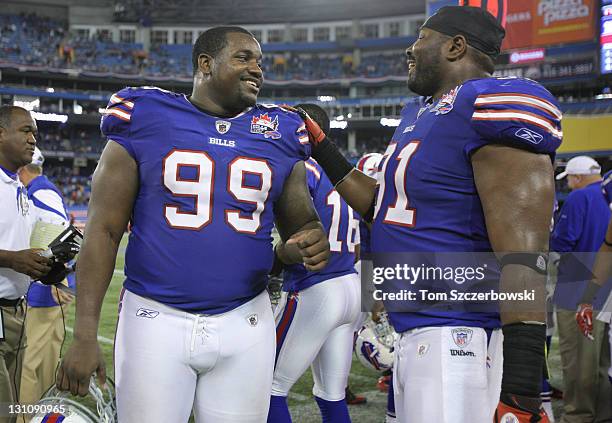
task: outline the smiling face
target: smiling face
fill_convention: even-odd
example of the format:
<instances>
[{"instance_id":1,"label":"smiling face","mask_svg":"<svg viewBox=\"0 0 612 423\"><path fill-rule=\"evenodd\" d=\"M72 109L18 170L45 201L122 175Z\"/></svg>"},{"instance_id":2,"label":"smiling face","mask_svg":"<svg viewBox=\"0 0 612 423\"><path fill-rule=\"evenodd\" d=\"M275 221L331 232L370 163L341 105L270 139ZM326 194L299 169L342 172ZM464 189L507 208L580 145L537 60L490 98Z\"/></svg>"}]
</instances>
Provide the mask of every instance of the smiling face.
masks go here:
<instances>
[{"instance_id":1,"label":"smiling face","mask_svg":"<svg viewBox=\"0 0 612 423\"><path fill-rule=\"evenodd\" d=\"M262 54L260 45L253 37L247 34L235 32L231 32L226 35L226 45L212 61L210 79L207 84L208 92L214 101L225 111L229 114L241 113L245 108L256 105L258 94L263 83L263 73L261 67Z\"/></svg>"},{"instance_id":2,"label":"smiling face","mask_svg":"<svg viewBox=\"0 0 612 423\"><path fill-rule=\"evenodd\" d=\"M36 143L37 127L36 122L26 110L16 109L12 111L10 122L6 127L0 127L0 165L13 172L17 171L19 167L31 163Z\"/></svg>"},{"instance_id":3,"label":"smiling face","mask_svg":"<svg viewBox=\"0 0 612 423\"><path fill-rule=\"evenodd\" d=\"M418 38L412 46L406 50L408 69L408 85L411 90L416 93L423 96L429 96L434 95L441 85L443 78L443 71L442 44L449 39L438 32L425 28L421 28Z\"/></svg>"}]
</instances>

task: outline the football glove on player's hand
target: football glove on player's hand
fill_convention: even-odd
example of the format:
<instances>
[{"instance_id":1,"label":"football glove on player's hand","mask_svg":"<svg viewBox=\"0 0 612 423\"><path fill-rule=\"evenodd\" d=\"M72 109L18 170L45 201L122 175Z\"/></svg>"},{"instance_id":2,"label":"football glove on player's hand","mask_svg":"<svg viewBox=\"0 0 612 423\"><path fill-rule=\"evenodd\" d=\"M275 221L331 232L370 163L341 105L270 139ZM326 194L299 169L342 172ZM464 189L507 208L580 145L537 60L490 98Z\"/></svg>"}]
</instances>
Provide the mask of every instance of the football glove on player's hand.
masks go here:
<instances>
[{"instance_id":1,"label":"football glove on player's hand","mask_svg":"<svg viewBox=\"0 0 612 423\"><path fill-rule=\"evenodd\" d=\"M549 423L549 419L541 405L541 398L533 398L512 394L502 393L494 415L494 423L514 422L519 423Z\"/></svg>"},{"instance_id":2,"label":"football glove on player's hand","mask_svg":"<svg viewBox=\"0 0 612 423\"><path fill-rule=\"evenodd\" d=\"M578 306L575 318L580 331L584 336L591 340L595 340L592 334L593 330L593 309L592 304L583 303Z\"/></svg>"},{"instance_id":3,"label":"football glove on player's hand","mask_svg":"<svg viewBox=\"0 0 612 423\"><path fill-rule=\"evenodd\" d=\"M304 122L308 133L310 143L315 146L321 142L326 138L326 135L317 123L310 117L306 111L299 107L294 107L286 105L281 105L282 108L293 112L298 113Z\"/></svg>"}]
</instances>

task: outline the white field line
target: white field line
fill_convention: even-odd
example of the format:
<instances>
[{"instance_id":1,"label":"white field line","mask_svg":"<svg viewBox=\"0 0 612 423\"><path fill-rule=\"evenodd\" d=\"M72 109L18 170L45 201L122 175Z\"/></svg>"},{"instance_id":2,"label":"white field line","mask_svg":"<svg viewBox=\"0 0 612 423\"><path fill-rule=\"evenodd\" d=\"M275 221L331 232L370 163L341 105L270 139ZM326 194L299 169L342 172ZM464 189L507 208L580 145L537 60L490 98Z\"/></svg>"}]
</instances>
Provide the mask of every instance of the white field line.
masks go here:
<instances>
[{"instance_id":1,"label":"white field line","mask_svg":"<svg viewBox=\"0 0 612 423\"><path fill-rule=\"evenodd\" d=\"M98 336L97 338L100 343L112 345L114 344L114 340L102 336ZM66 326L66 331L72 334L73 334L73 328Z\"/></svg>"}]
</instances>

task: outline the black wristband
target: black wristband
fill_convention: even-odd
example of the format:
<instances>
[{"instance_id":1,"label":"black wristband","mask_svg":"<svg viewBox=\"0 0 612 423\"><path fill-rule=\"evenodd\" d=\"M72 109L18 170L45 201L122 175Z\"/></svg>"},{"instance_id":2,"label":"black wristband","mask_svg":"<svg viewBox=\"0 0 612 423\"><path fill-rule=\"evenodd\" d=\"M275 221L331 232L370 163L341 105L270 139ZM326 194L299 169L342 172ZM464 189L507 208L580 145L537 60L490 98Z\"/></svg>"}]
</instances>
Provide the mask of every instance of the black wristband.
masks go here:
<instances>
[{"instance_id":1,"label":"black wristband","mask_svg":"<svg viewBox=\"0 0 612 423\"><path fill-rule=\"evenodd\" d=\"M547 263L548 261L547 256L541 253L508 253L503 256L500 262L501 269L507 265L512 264L516 264L525 266L530 268L541 274L546 275L547 273Z\"/></svg>"},{"instance_id":2,"label":"black wristband","mask_svg":"<svg viewBox=\"0 0 612 423\"><path fill-rule=\"evenodd\" d=\"M326 137L325 139L315 146L312 147L312 156L323 169L334 186L335 186L345 178L354 168L344 157L337 148L335 144Z\"/></svg>"},{"instance_id":3,"label":"black wristband","mask_svg":"<svg viewBox=\"0 0 612 423\"><path fill-rule=\"evenodd\" d=\"M280 259L278 256L277 252L277 248L275 245L274 250L274 258L273 265L269 272L269 275L274 277L280 275L284 268L284 264Z\"/></svg>"},{"instance_id":4,"label":"black wristband","mask_svg":"<svg viewBox=\"0 0 612 423\"><path fill-rule=\"evenodd\" d=\"M529 397L539 397L541 391L542 373L545 362L546 324L514 323L502 326L503 338L503 362L502 393L522 395Z\"/></svg>"}]
</instances>

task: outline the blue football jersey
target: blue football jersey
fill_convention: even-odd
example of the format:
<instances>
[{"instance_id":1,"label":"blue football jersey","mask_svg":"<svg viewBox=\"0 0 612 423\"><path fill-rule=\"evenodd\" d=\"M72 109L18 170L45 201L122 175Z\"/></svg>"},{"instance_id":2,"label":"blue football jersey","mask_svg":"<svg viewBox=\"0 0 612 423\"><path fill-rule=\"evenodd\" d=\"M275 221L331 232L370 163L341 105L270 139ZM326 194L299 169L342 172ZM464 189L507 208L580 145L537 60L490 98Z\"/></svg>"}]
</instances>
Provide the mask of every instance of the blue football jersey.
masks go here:
<instances>
[{"instance_id":1,"label":"blue football jersey","mask_svg":"<svg viewBox=\"0 0 612 423\"><path fill-rule=\"evenodd\" d=\"M553 96L541 85L531 80L514 78L485 78L466 81L443 96L436 102L421 107L407 106L402 112L402 119L386 151L380 168L374 218L371 234L371 248L374 253L389 252L491 252L492 248L488 238L482 206L476 189L470 156L479 148L488 144L502 144L553 156L563 137L560 126L561 113ZM433 326L465 325L491 328L500 327L499 313L420 312L416 313L390 313L390 318L396 330L402 332L416 327Z\"/></svg>"},{"instance_id":2,"label":"blue football jersey","mask_svg":"<svg viewBox=\"0 0 612 423\"><path fill-rule=\"evenodd\" d=\"M273 105L257 105L232 118L221 118L210 115L196 107L183 95L151 87L125 88L112 96L102 119L101 128L106 137L124 147L138 164L139 186L131 220L132 225L125 260L125 288L137 294L186 311L214 314L230 310L252 299L266 287L268 273L273 263L272 236L275 203L281 194L284 183L296 163L306 159L310 152L306 130L300 116Z\"/></svg>"},{"instance_id":3,"label":"blue football jersey","mask_svg":"<svg viewBox=\"0 0 612 423\"><path fill-rule=\"evenodd\" d=\"M317 162L313 159L309 159L306 164L308 186L316 209L319 215L322 224L328 234L331 254L327 266L320 271L316 272L307 271L303 265L299 264L288 266L284 272L283 291L301 291L320 282L352 273L357 273L354 267L355 257L355 245L359 244L358 215L346 203L335 190L331 182Z\"/></svg>"}]
</instances>

